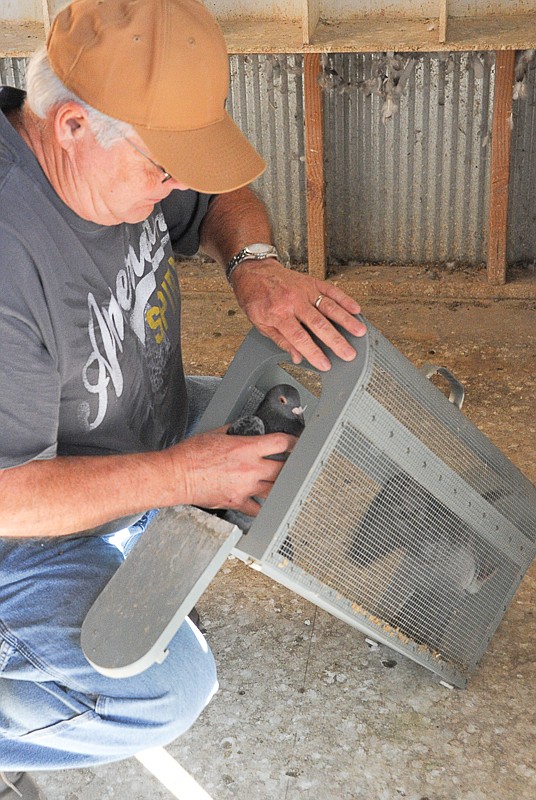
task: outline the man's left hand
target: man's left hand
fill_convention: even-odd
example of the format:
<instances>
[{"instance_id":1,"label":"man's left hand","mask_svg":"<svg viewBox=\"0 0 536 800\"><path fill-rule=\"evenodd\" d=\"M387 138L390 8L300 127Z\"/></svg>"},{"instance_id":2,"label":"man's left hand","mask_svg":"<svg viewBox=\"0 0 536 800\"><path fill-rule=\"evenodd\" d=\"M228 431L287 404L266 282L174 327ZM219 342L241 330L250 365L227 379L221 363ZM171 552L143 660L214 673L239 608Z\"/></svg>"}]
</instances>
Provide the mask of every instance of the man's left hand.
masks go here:
<instances>
[{"instance_id":1,"label":"man's left hand","mask_svg":"<svg viewBox=\"0 0 536 800\"><path fill-rule=\"evenodd\" d=\"M356 355L356 351L336 328L335 323L357 337L365 335L365 325L354 317L360 312L360 305L332 283L314 278L305 274L286 269L274 259L267 259L259 262L245 261L234 270L231 283L239 304L255 327L290 355L293 363L299 364L304 357L316 368L323 371L331 369L329 359L313 340L311 332L342 360L351 361Z\"/></svg>"}]
</instances>

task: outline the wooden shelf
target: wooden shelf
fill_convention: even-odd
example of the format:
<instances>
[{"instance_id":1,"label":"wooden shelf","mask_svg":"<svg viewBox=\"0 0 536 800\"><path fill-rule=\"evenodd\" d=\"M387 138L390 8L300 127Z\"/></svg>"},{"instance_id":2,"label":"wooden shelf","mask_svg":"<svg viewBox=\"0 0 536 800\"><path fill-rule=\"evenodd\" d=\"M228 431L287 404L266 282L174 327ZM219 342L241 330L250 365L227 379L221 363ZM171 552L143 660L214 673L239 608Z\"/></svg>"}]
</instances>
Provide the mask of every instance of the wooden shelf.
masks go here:
<instances>
[{"instance_id":1,"label":"wooden shelf","mask_svg":"<svg viewBox=\"0 0 536 800\"><path fill-rule=\"evenodd\" d=\"M238 17L238 18L220 20L220 24L225 36L229 52L236 54L259 53L299 53L303 51L303 36L301 24L297 21L287 21Z\"/></svg>"},{"instance_id":2,"label":"wooden shelf","mask_svg":"<svg viewBox=\"0 0 536 800\"><path fill-rule=\"evenodd\" d=\"M332 23L320 20L309 44L304 44L301 23L241 18L220 21L231 53L273 53L326 52L382 52L387 51L410 52L462 51L481 50L522 50L532 48L536 41L536 13L520 15L506 15L471 18L448 18L446 42L440 42L439 19L413 19L379 17L357 18Z\"/></svg>"},{"instance_id":3,"label":"wooden shelf","mask_svg":"<svg viewBox=\"0 0 536 800\"><path fill-rule=\"evenodd\" d=\"M0 32L0 57L25 57L33 53L37 48L45 39L44 27L43 23L33 22L19 22L19 23L2 20Z\"/></svg>"},{"instance_id":4,"label":"wooden shelf","mask_svg":"<svg viewBox=\"0 0 536 800\"><path fill-rule=\"evenodd\" d=\"M474 18L448 17L446 42L439 42L439 20L435 19L371 18L354 19L335 24L320 22L314 34L312 43L301 48L305 51L334 52L376 52L380 51L419 52L489 50L517 49L522 50L532 48L536 40L536 12L531 14L491 16Z\"/></svg>"},{"instance_id":5,"label":"wooden shelf","mask_svg":"<svg viewBox=\"0 0 536 800\"><path fill-rule=\"evenodd\" d=\"M523 14L448 18L446 42L440 42L439 19L413 19L378 17L356 18L331 23L320 20L308 44L303 43L303 30L300 22L240 17L220 20L230 53L237 54L259 53L342 52L382 52L386 51L415 52L490 50L522 50L532 48L536 42L536 13ZM35 22L17 23L2 22L0 34L0 57L29 56L44 39L44 25Z\"/></svg>"},{"instance_id":6,"label":"wooden shelf","mask_svg":"<svg viewBox=\"0 0 536 800\"><path fill-rule=\"evenodd\" d=\"M333 24L321 20L316 28L311 44L304 46L323 52L376 52L380 51L417 52L424 52L450 49L450 45L441 44L439 40L439 26L438 19L393 19L383 17L379 18L359 18L346 20Z\"/></svg>"},{"instance_id":7,"label":"wooden shelf","mask_svg":"<svg viewBox=\"0 0 536 800\"><path fill-rule=\"evenodd\" d=\"M448 39L446 45L447 49L462 51L467 50L523 50L533 48L536 42L536 12L531 14L494 16L479 18L448 18Z\"/></svg>"}]
</instances>

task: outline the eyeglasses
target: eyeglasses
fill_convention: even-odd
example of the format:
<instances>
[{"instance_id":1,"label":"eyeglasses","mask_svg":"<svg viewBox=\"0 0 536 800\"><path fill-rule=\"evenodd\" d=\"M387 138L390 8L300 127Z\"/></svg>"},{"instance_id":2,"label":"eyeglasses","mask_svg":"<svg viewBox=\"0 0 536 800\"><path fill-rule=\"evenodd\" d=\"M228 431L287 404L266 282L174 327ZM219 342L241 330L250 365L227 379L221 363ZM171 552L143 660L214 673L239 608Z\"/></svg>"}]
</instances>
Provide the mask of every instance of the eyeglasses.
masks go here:
<instances>
[{"instance_id":1,"label":"eyeglasses","mask_svg":"<svg viewBox=\"0 0 536 800\"><path fill-rule=\"evenodd\" d=\"M135 144L129 139L125 137L125 141L126 141L139 153L163 174L163 177L161 183L164 183L172 179L172 175L168 172L160 165L154 161Z\"/></svg>"}]
</instances>

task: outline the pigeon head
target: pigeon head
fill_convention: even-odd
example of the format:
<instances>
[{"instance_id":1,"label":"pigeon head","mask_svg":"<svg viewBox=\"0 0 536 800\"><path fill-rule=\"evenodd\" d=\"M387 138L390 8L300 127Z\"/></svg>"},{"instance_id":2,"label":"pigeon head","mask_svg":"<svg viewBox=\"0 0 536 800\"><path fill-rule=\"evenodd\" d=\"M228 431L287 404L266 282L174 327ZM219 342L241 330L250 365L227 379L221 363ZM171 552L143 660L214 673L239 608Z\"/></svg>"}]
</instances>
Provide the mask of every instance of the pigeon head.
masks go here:
<instances>
[{"instance_id":1,"label":"pigeon head","mask_svg":"<svg viewBox=\"0 0 536 800\"><path fill-rule=\"evenodd\" d=\"M294 386L287 384L278 384L269 390L255 412L258 417L263 421L266 433L281 432L299 436L305 425L302 407L298 391Z\"/></svg>"}]
</instances>

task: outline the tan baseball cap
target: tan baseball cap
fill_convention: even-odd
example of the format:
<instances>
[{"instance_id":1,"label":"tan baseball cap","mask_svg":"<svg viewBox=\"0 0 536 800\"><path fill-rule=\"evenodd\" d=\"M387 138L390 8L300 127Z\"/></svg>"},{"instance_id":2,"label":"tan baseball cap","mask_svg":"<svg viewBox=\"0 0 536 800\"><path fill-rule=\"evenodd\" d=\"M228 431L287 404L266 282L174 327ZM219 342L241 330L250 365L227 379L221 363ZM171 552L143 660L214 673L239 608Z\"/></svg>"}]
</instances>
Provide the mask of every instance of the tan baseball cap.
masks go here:
<instances>
[{"instance_id":1,"label":"tan baseball cap","mask_svg":"<svg viewBox=\"0 0 536 800\"><path fill-rule=\"evenodd\" d=\"M224 193L248 184L263 172L266 165L224 109L229 80L228 52L222 32L214 18L198 0L75 0L55 17L46 43L50 65L65 86L94 108L116 119L130 123L147 146L155 160L177 179L198 191L209 193Z\"/></svg>"}]
</instances>

